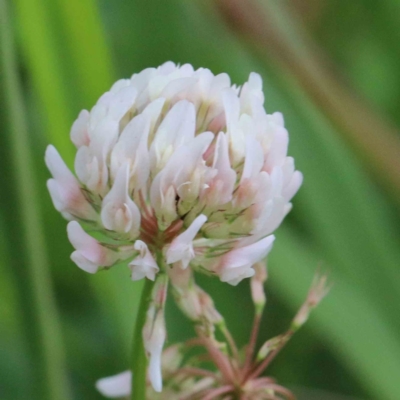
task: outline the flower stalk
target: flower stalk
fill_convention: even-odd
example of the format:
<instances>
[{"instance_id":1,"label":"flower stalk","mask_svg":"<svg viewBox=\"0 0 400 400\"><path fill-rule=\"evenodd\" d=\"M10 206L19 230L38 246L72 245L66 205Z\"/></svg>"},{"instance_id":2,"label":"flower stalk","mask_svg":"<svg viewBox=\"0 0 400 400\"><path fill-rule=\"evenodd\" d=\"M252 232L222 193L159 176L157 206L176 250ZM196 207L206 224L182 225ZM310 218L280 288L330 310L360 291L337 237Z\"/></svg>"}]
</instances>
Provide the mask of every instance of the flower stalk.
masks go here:
<instances>
[{"instance_id":1,"label":"flower stalk","mask_svg":"<svg viewBox=\"0 0 400 400\"><path fill-rule=\"evenodd\" d=\"M143 345L142 333L144 325L146 321L146 315L149 302L154 283L154 282L145 278L144 286L142 290L141 298L134 330L132 352L132 372L133 370L132 382L131 399L146 399L146 385L147 363L147 358L145 353L145 349Z\"/></svg>"}]
</instances>

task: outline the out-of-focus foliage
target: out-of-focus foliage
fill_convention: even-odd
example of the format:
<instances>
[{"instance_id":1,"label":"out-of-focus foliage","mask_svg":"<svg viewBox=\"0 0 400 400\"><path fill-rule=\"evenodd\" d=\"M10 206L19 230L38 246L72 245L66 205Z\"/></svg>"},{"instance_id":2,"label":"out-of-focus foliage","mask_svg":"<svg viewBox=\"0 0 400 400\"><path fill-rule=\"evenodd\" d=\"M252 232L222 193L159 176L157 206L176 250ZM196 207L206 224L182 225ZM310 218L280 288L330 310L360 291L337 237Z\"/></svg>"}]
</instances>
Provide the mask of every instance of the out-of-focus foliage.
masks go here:
<instances>
[{"instance_id":1,"label":"out-of-focus foliage","mask_svg":"<svg viewBox=\"0 0 400 400\"><path fill-rule=\"evenodd\" d=\"M384 171L387 165L370 166L369 157L378 149L361 146L348 130L346 121L310 89L310 85L324 85L322 80L305 82L299 70L309 65L308 52L316 53L324 63L316 67L330 71L349 95L359 100L356 108L364 111L366 102L377 118L384 118L381 131L375 133L380 139L395 135L396 129L383 132L386 124L399 125L400 69L398 24L400 19L400 5L397 1L345 0L260 0L258 4L278 26L277 37L300 54L296 64L285 64L285 58L270 50L268 44L246 31L219 1L149 0L118 1L72 0L1 0L0 163L1 170L0 213L0 396L1 400L35 399L101 399L92 386L97 378L127 369L134 320L142 283L132 283L124 269L89 276L75 267L69 259L71 248L65 235L65 223L52 206L44 183L48 176L43 160L45 145L53 143L72 166L73 150L67 134L74 118L81 108L90 108L98 96L116 79L168 60L207 67L216 73L226 71L238 85L254 70L264 78L267 111L283 111L291 137L290 151L306 180L294 203L294 209L277 234L277 240L269 260L270 278L267 284L269 303L262 328L266 337L282 331L303 299L318 264L330 270L334 289L274 364L270 372L305 400L399 399L400 349L400 289L399 202ZM252 316L247 282L233 288L203 277L201 284L215 296L216 303L241 343L246 339ZM168 304L169 343L190 337L194 331L173 304ZM386 174L400 173L389 169Z\"/></svg>"}]
</instances>

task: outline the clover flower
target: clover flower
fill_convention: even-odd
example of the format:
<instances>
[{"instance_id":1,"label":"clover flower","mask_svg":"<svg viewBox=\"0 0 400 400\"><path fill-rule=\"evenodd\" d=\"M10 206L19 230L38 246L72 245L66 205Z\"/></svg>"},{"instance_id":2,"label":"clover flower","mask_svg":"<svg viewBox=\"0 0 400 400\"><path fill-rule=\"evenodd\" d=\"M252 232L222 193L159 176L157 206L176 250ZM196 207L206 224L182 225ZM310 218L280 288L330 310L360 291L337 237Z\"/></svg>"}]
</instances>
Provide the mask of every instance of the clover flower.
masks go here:
<instances>
[{"instance_id":1,"label":"clover flower","mask_svg":"<svg viewBox=\"0 0 400 400\"><path fill-rule=\"evenodd\" d=\"M46 152L46 163L53 176L47 183L55 207L69 221L68 236L75 249L71 259L81 268L91 273L127 260L133 280L145 277L153 280L161 267L155 261L157 251L163 254L167 264L189 267L219 276L222 281L235 284L255 273L252 266L269 252L273 241L271 234L279 225L292 206L290 201L302 183L302 176L294 167L294 160L287 156L288 136L281 113L267 114L263 106L262 79L253 72L241 89L231 84L228 74L213 75L207 68L195 70L188 64L180 66L169 61L156 69L150 67L128 79L118 80L90 111L83 110L71 128L71 139L77 149L75 160L76 177L71 173L54 147L50 145Z\"/></svg>"},{"instance_id":2,"label":"clover flower","mask_svg":"<svg viewBox=\"0 0 400 400\"><path fill-rule=\"evenodd\" d=\"M241 89L231 84L228 74L214 75L207 69L194 70L191 65L178 66L170 61L157 68L149 68L127 79L119 80L98 101L90 111L83 110L73 124L70 136L77 149L75 160L75 176L68 168L53 145L46 149L45 161L52 175L47 185L55 207L69 222L67 229L69 239L74 248L71 258L85 272L94 273L121 263L129 265L132 281L146 278L156 282L151 298L143 333L145 349L150 359L149 377L155 391L162 391L161 354L166 335L164 316L166 288L170 278L178 304L193 321L210 320L208 327L212 334L213 324L221 317L213 308L212 299L194 283L193 270L217 276L224 282L234 285L256 274L253 266L267 255L274 241L273 233L291 208L290 201L302 183L302 174L295 170L293 158L287 156L288 136L281 113L269 114L265 112L261 77L253 72Z\"/></svg>"}]
</instances>

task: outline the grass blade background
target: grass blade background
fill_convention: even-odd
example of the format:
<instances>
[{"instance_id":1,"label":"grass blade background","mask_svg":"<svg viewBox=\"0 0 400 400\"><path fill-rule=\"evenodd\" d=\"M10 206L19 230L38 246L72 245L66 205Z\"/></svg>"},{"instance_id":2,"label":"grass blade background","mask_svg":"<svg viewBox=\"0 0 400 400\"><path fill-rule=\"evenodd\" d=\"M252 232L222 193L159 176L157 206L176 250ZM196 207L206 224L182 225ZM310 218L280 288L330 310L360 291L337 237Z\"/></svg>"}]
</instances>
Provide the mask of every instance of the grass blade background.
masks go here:
<instances>
[{"instance_id":1,"label":"grass blade background","mask_svg":"<svg viewBox=\"0 0 400 400\"><path fill-rule=\"evenodd\" d=\"M13 165L17 187L19 208L22 223L20 240L25 241L27 262L25 274L29 278L32 295L32 303L26 306L32 306L36 315L38 348L36 358L40 360L43 371L40 378L43 389L42 397L54 400L68 400L68 390L64 354L58 315L54 297L44 237L40 220L40 210L32 167L31 154L29 148L28 129L25 117L26 113L22 98L22 94L17 72L10 17L5 0L1 0L0 4L1 10L1 47L2 69L4 73L3 81L8 118L9 128L10 145L14 158Z\"/></svg>"},{"instance_id":2,"label":"grass blade background","mask_svg":"<svg viewBox=\"0 0 400 400\"><path fill-rule=\"evenodd\" d=\"M17 0L18 17L24 53L29 67L36 94L40 98L42 107L40 113L49 122L44 132L47 139L41 139L41 150L44 155L44 146L49 142L54 144L68 163L72 165L74 150L69 138L69 130L75 117L82 108L91 108L98 96L109 88L112 82L112 64L103 32L96 3L92 1L65 1L49 2L42 0ZM108 277L100 276L88 281L112 324L115 328L115 334L121 338L121 351L127 351L130 341L131 333L126 331L133 329L133 322L142 284L129 284L123 271L113 271ZM68 256L60 259L60 250L67 253L65 244L61 244L62 250L58 246L50 251L52 264L60 270L75 268ZM52 210L53 215L49 220L49 238L56 230L61 240L65 240L65 222ZM88 276L80 276L82 271L76 271L79 280L87 280ZM49 77L48 71L52 71ZM129 308L125 305L129 302Z\"/></svg>"}]
</instances>

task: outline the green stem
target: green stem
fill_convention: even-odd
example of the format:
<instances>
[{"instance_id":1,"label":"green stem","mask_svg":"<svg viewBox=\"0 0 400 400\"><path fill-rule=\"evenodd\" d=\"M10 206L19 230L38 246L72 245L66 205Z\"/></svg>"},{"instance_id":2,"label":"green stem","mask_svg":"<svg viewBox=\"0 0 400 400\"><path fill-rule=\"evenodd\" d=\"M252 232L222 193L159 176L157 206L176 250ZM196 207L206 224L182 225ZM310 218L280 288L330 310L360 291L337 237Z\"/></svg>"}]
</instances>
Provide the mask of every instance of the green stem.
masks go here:
<instances>
[{"instance_id":1,"label":"green stem","mask_svg":"<svg viewBox=\"0 0 400 400\"><path fill-rule=\"evenodd\" d=\"M143 341L142 332L146 319L146 315L151 294L154 284L154 282L146 278L142 291L141 298L135 325L133 340L132 369L132 383L131 400L146 400L146 384L147 362Z\"/></svg>"},{"instance_id":2,"label":"green stem","mask_svg":"<svg viewBox=\"0 0 400 400\"><path fill-rule=\"evenodd\" d=\"M66 375L66 366L59 319L53 292L45 241L43 231L39 197L36 190L29 136L25 110L22 97L22 90L17 71L17 66L12 35L11 18L8 12L6 0L0 0L0 66L3 77L2 83L5 93L5 107L7 111L9 130L9 137L13 163L12 168L17 188L18 202L18 210L20 214L22 223L21 232L21 239L26 250L26 278L29 282L30 291L29 295L32 299L32 304L26 304L26 307L32 307L37 324L38 347L40 354L36 356L36 364L40 367L40 381L44 388L45 393L40 398L55 400L65 400L69 398L69 393ZM35 337L36 325L31 338Z\"/></svg>"}]
</instances>

